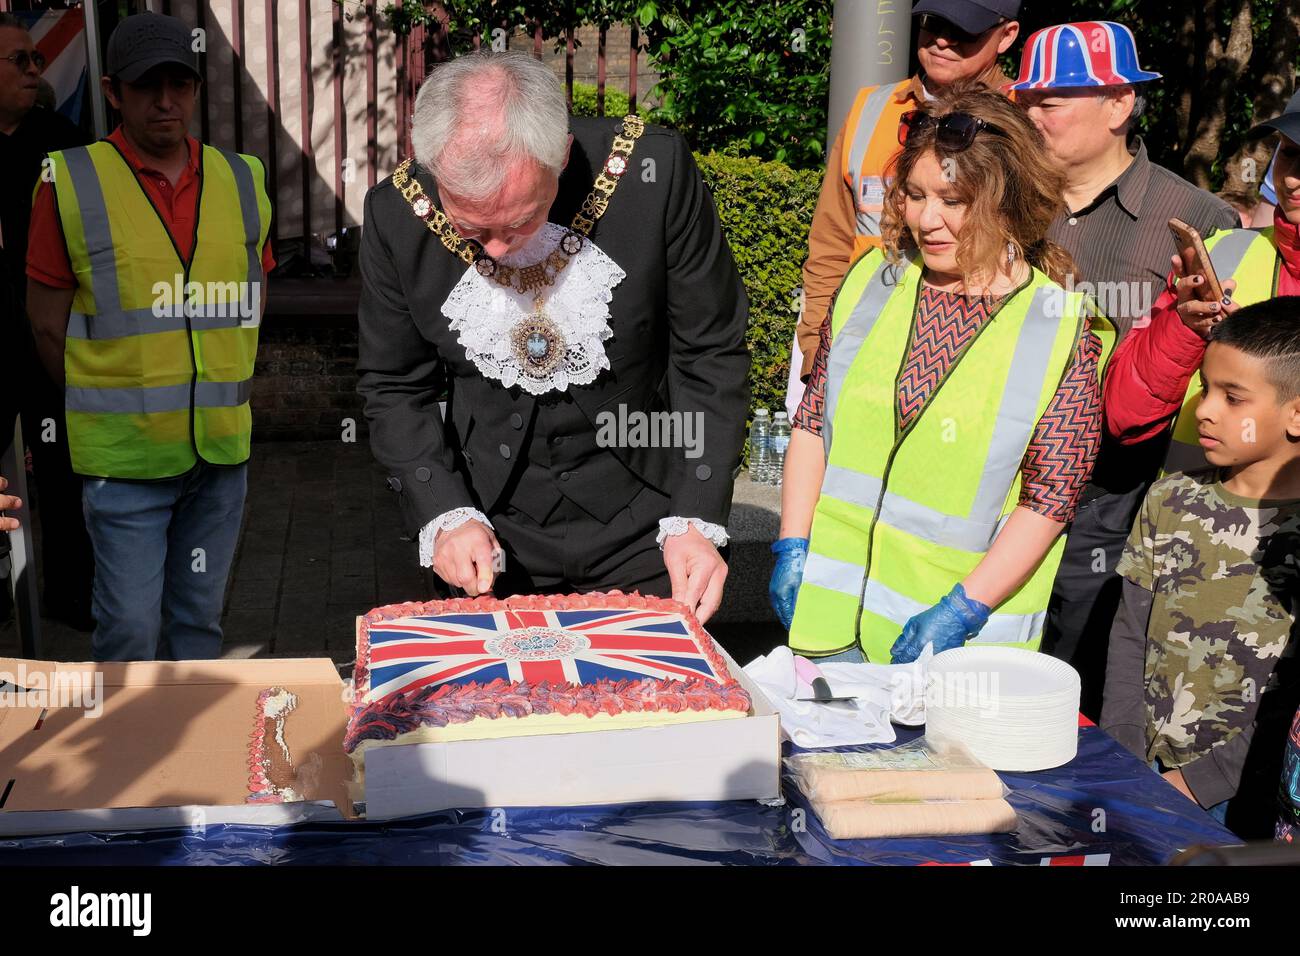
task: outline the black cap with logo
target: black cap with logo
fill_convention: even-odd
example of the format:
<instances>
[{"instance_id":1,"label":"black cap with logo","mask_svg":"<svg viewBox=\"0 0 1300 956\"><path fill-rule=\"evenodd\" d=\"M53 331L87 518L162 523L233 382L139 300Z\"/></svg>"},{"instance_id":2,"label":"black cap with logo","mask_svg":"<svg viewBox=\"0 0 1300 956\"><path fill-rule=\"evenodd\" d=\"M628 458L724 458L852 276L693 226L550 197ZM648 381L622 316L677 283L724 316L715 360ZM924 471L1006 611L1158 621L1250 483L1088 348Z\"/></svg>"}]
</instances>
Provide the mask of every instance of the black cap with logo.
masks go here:
<instances>
[{"instance_id":1,"label":"black cap with logo","mask_svg":"<svg viewBox=\"0 0 1300 956\"><path fill-rule=\"evenodd\" d=\"M133 83L154 67L165 64L177 64L188 68L197 78L202 79L196 54L193 49L191 32L180 20L170 16L148 12L127 17L120 22L110 37L107 48L106 71L109 76Z\"/></svg>"},{"instance_id":2,"label":"black cap with logo","mask_svg":"<svg viewBox=\"0 0 1300 956\"><path fill-rule=\"evenodd\" d=\"M981 34L998 24L1002 19L1015 20L1019 15L1022 0L916 0L912 9L912 16L928 14L944 19L970 34L975 35Z\"/></svg>"}]
</instances>

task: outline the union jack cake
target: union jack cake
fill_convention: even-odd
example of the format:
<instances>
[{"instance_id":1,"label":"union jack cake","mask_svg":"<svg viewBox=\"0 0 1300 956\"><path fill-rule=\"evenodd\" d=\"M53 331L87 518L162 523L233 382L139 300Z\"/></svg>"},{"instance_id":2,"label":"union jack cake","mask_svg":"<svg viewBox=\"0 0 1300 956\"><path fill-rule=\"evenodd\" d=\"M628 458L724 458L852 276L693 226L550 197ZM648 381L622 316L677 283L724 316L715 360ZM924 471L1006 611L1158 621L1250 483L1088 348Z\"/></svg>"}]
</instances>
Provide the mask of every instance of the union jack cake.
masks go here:
<instances>
[{"instance_id":1,"label":"union jack cake","mask_svg":"<svg viewBox=\"0 0 1300 956\"><path fill-rule=\"evenodd\" d=\"M710 637L686 607L671 600L636 595L592 593L584 595L462 599L393 605L377 609L358 620L353 709L345 746L359 764L366 748L383 745L616 729L746 716L752 704Z\"/></svg>"}]
</instances>

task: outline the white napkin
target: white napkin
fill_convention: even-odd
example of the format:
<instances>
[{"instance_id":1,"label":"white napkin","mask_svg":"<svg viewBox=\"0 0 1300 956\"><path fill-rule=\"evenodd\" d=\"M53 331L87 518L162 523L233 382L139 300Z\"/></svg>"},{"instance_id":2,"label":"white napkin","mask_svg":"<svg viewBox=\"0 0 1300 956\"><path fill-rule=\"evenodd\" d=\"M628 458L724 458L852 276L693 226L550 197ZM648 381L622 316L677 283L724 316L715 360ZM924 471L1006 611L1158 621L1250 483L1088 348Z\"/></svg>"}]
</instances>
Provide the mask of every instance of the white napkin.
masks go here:
<instances>
[{"instance_id":1,"label":"white napkin","mask_svg":"<svg viewBox=\"0 0 1300 956\"><path fill-rule=\"evenodd\" d=\"M933 652L928 644L919 658L911 664L892 665L832 663L819 666L834 696L854 696L856 700L830 704L821 704L796 698L810 696L812 691L796 677L793 654L788 646L781 646L743 667L745 672L761 689L779 715L783 731L797 746L811 748L893 742L896 738L891 722L907 725L924 724L925 676Z\"/></svg>"}]
</instances>

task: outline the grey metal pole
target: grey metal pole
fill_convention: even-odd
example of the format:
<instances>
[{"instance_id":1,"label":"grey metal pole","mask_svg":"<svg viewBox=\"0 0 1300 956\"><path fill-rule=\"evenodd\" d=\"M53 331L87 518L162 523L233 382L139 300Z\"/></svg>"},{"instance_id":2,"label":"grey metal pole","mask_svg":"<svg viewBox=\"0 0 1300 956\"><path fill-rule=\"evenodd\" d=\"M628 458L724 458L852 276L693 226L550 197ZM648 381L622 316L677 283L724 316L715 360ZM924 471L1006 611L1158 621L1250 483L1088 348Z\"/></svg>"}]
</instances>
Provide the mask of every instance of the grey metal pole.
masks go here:
<instances>
[{"instance_id":1,"label":"grey metal pole","mask_svg":"<svg viewBox=\"0 0 1300 956\"><path fill-rule=\"evenodd\" d=\"M97 138L104 138L107 134L107 112L99 81L103 73L100 55L100 27L96 0L89 0L83 6L85 13L85 29L84 33L87 50L88 93L91 101L94 131Z\"/></svg>"},{"instance_id":2,"label":"grey metal pole","mask_svg":"<svg viewBox=\"0 0 1300 956\"><path fill-rule=\"evenodd\" d=\"M8 583L12 588L15 613L22 655L29 659L39 659L41 647L41 623L35 565L32 560L34 553L31 519L31 509L25 473L25 451L20 418L14 422L13 442L0 458L0 473L9 481L8 493L21 499L22 507L11 516L19 519L22 528L17 532L8 532L11 546Z\"/></svg>"},{"instance_id":3,"label":"grey metal pole","mask_svg":"<svg viewBox=\"0 0 1300 956\"><path fill-rule=\"evenodd\" d=\"M907 0L838 0L834 3L827 143L828 150L861 87L897 82L907 77L911 42L911 3Z\"/></svg>"}]
</instances>

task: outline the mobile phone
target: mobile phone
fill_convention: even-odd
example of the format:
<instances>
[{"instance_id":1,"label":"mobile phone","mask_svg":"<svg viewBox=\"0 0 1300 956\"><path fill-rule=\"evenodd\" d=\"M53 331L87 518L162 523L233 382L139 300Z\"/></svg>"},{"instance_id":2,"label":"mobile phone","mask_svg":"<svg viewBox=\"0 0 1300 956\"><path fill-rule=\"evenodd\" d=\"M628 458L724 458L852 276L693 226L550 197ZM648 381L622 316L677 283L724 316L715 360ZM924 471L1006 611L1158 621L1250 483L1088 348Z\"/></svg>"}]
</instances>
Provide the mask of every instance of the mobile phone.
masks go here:
<instances>
[{"instance_id":1,"label":"mobile phone","mask_svg":"<svg viewBox=\"0 0 1300 956\"><path fill-rule=\"evenodd\" d=\"M1198 274L1204 278L1213 301L1224 301L1225 294L1213 267L1209 254L1199 233L1191 226L1179 219L1173 218L1167 222L1176 239L1178 251L1183 263L1184 272L1187 276Z\"/></svg>"}]
</instances>

